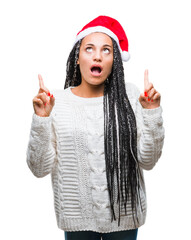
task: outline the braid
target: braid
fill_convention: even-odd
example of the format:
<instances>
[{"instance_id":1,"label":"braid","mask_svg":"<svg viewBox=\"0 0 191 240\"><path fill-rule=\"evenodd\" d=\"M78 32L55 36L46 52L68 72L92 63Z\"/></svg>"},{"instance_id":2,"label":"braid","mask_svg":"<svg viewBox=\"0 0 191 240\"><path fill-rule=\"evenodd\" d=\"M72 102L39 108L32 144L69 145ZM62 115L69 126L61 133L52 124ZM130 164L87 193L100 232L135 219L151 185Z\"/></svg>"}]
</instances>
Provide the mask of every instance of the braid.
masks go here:
<instances>
[{"instance_id":1,"label":"braid","mask_svg":"<svg viewBox=\"0 0 191 240\"><path fill-rule=\"evenodd\" d=\"M80 85L81 81L81 75L80 71L79 66L77 63L79 55L80 48L81 42L83 40L79 40L74 46L72 50L69 55L66 66L66 79L64 89L68 88L70 86L76 86Z\"/></svg>"},{"instance_id":2,"label":"braid","mask_svg":"<svg viewBox=\"0 0 191 240\"><path fill-rule=\"evenodd\" d=\"M118 204L119 210L118 227L120 224L120 217L121 207L125 207L125 215L127 215L127 203L130 202L135 226L138 221L137 212L137 207L141 202L139 192L140 185L139 178L141 175L137 158L137 134L136 119L127 95L125 86L123 65L120 52L116 43L112 38L114 55L112 71L105 83L104 92L104 140L105 154L106 172L108 189L110 200L111 213L112 217L111 221L116 220L115 211L115 204ZM78 64L77 63L79 52L81 42L77 42L70 54L67 63L67 73L65 87L66 88L70 86L78 86L81 82L81 76Z\"/></svg>"},{"instance_id":3,"label":"braid","mask_svg":"<svg viewBox=\"0 0 191 240\"><path fill-rule=\"evenodd\" d=\"M112 215L112 219L116 220L114 206L116 199L119 207L119 220L118 225L120 225L120 208L124 206L126 215L126 209L128 200L130 200L134 222L135 225L135 214L138 222L137 211L137 207L140 201L139 190L139 181L140 171L137 159L137 136L136 119L127 95L125 86L123 65L120 52L115 41L113 40L114 57L112 73L110 75L105 85L104 94L104 107L105 121L104 125L105 137L105 155L106 163L108 188L110 199ZM115 190L117 185L117 191Z\"/></svg>"}]
</instances>

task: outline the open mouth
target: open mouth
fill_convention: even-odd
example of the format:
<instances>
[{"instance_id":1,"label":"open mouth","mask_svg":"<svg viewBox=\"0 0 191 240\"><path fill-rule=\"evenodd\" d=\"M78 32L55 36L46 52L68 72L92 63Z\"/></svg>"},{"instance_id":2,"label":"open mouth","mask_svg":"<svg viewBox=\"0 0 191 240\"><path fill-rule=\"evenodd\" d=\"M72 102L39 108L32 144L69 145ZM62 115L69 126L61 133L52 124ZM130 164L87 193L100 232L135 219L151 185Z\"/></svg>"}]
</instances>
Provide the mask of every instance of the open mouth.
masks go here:
<instances>
[{"instance_id":1,"label":"open mouth","mask_svg":"<svg viewBox=\"0 0 191 240\"><path fill-rule=\"evenodd\" d=\"M95 75L100 75L101 71L102 73L102 68L98 66L93 66L91 69L92 74Z\"/></svg>"}]
</instances>

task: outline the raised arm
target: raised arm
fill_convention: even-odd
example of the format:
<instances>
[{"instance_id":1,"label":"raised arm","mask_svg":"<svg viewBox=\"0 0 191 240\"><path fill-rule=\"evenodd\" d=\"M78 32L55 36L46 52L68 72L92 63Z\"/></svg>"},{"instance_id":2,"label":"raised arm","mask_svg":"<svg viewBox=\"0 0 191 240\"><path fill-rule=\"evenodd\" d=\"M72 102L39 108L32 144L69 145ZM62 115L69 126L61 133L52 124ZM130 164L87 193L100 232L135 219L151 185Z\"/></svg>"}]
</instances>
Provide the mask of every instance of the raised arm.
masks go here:
<instances>
[{"instance_id":1,"label":"raised arm","mask_svg":"<svg viewBox=\"0 0 191 240\"><path fill-rule=\"evenodd\" d=\"M162 114L162 109L160 103L161 95L157 92L152 83L149 82L148 77L148 70L146 70L144 76L144 94L140 94L139 99L137 110L138 111L137 118L137 123L140 127L139 139L138 152L138 156L141 167L146 170L149 170L153 168L160 157L162 153L162 151L164 140L164 132Z\"/></svg>"},{"instance_id":2,"label":"raised arm","mask_svg":"<svg viewBox=\"0 0 191 240\"><path fill-rule=\"evenodd\" d=\"M53 108L55 100L53 96L45 86L42 78L39 74L39 90L38 95L34 97L33 102L34 112L31 125L30 136L27 151L27 163L29 167L33 174L37 177L43 177L50 173L54 164L56 155L56 151L55 136L52 118L51 112Z\"/></svg>"},{"instance_id":3,"label":"raised arm","mask_svg":"<svg viewBox=\"0 0 191 240\"><path fill-rule=\"evenodd\" d=\"M127 84L127 90L128 96L134 110L137 122L137 127L138 131L137 135L138 139L137 144L138 156L138 160L141 167L146 170L149 170L153 168L161 155L164 141L164 131L162 113L162 108L160 105L160 100L161 96L154 88L153 84L148 81L148 70L145 71L144 86L144 92L140 94L140 93L136 86L132 84ZM128 90L128 88L133 90Z\"/></svg>"}]
</instances>

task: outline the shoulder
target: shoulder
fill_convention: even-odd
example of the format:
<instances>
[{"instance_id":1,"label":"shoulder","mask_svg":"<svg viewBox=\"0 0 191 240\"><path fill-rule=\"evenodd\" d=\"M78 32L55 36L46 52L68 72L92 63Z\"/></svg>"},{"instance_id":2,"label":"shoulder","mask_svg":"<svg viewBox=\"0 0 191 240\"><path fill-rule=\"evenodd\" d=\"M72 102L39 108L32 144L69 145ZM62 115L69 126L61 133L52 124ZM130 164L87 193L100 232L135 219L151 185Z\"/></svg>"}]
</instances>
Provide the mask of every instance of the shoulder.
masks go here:
<instances>
[{"instance_id":1,"label":"shoulder","mask_svg":"<svg viewBox=\"0 0 191 240\"><path fill-rule=\"evenodd\" d=\"M68 89L55 89L51 90L51 95L52 93L55 99L55 103L54 106L52 110L52 115L54 116L58 114L60 114L64 111L69 108L70 102L69 96L69 92L68 90L70 89L66 88Z\"/></svg>"},{"instance_id":2,"label":"shoulder","mask_svg":"<svg viewBox=\"0 0 191 240\"><path fill-rule=\"evenodd\" d=\"M128 82L126 82L125 85L126 90L128 98L132 99L133 98L137 99L138 97L139 99L140 93L140 92L138 88L135 84Z\"/></svg>"},{"instance_id":3,"label":"shoulder","mask_svg":"<svg viewBox=\"0 0 191 240\"><path fill-rule=\"evenodd\" d=\"M60 111L61 108L63 110L64 108L62 107L67 106L70 104L70 99L69 88L66 89L55 89L50 92L53 94L53 95L55 99L55 104L53 110L56 111Z\"/></svg>"},{"instance_id":4,"label":"shoulder","mask_svg":"<svg viewBox=\"0 0 191 240\"><path fill-rule=\"evenodd\" d=\"M51 92L55 98L56 99L58 99L63 98L61 99L66 98L67 100L68 91L69 93L69 88L65 89L53 89Z\"/></svg>"}]
</instances>

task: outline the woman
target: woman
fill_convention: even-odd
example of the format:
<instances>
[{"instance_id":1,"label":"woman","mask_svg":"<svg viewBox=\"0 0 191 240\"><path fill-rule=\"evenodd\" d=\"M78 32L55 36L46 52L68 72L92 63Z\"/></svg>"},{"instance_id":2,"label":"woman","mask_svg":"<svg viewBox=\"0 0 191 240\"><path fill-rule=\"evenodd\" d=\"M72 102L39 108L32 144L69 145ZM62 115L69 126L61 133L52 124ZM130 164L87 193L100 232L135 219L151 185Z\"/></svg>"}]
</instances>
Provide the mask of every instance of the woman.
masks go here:
<instances>
[{"instance_id":1,"label":"woman","mask_svg":"<svg viewBox=\"0 0 191 240\"><path fill-rule=\"evenodd\" d=\"M148 70L145 71L144 82L144 93L140 94L133 84L125 83L122 60L127 61L129 58L127 37L121 25L115 19L105 16L99 16L84 27L77 35L75 44L68 58L65 90L54 91L54 97L44 85L42 78L39 74L39 81L40 87L38 95L33 99L34 112L27 155L27 164L35 176L43 177L51 172L55 207L58 227L65 231L65 239L118 239L136 240L138 228L145 223L146 211L146 197L143 170L151 170L161 156L164 136L164 129L162 123L162 110L160 106L160 95L148 80Z\"/></svg>"}]
</instances>

